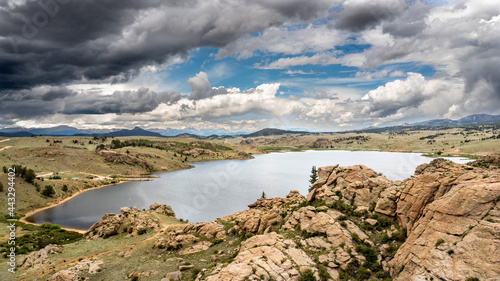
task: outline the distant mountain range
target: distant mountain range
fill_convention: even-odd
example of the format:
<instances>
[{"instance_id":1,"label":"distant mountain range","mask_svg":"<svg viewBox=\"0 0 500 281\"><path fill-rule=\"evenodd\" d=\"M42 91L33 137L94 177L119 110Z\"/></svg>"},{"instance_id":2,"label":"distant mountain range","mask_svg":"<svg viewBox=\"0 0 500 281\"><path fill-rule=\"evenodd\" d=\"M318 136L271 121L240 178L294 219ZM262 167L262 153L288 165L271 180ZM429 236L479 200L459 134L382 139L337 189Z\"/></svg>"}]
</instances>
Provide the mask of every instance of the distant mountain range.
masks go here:
<instances>
[{"instance_id":1,"label":"distant mountain range","mask_svg":"<svg viewBox=\"0 0 500 281\"><path fill-rule=\"evenodd\" d=\"M272 128L266 128L252 133L236 132L231 133L224 130L209 130L203 131L191 128L183 130L171 129L153 129L145 130L139 127L130 130L128 129L80 129L68 126L59 126L48 128L29 128L17 127L0 129L0 136L7 137L30 137L34 135L53 136L99 136L114 137L137 136L164 137L180 137L204 139L209 139L229 137L259 137L276 135L295 134L312 134L312 132L302 131L285 130ZM411 127L419 128L423 127L428 128L446 126L455 126L477 124L500 121L500 115L475 114L457 120L447 119L435 119L422 122L382 128L370 128L356 131L366 132L371 131L375 132L379 131L394 130Z\"/></svg>"},{"instance_id":2,"label":"distant mountain range","mask_svg":"<svg viewBox=\"0 0 500 281\"><path fill-rule=\"evenodd\" d=\"M465 125L482 123L500 121L500 115L477 114L473 115L470 115L457 120L447 119L436 119L415 123L409 125L413 126L430 126L428 127L442 126Z\"/></svg>"}]
</instances>

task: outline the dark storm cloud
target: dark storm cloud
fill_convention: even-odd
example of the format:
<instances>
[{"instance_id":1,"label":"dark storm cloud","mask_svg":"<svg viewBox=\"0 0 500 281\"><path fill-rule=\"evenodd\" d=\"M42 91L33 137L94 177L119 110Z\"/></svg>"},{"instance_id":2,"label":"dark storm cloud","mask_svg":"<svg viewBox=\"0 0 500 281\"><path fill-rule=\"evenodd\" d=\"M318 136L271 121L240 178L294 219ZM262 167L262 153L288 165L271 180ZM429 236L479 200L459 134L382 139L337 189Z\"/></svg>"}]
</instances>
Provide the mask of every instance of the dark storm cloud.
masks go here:
<instances>
[{"instance_id":1,"label":"dark storm cloud","mask_svg":"<svg viewBox=\"0 0 500 281\"><path fill-rule=\"evenodd\" d=\"M355 32L360 32L366 29L374 27L385 20L390 20L400 15L404 8L408 5L408 1L404 0L392 0L388 1L347 1L342 5L343 10L340 12L334 12L333 16L336 20L334 27L338 29L343 29Z\"/></svg>"},{"instance_id":2,"label":"dark storm cloud","mask_svg":"<svg viewBox=\"0 0 500 281\"><path fill-rule=\"evenodd\" d=\"M42 95L42 100L45 101L52 101L58 99L63 99L68 97L75 96L77 93L73 91L66 88L55 88L57 89L52 89Z\"/></svg>"},{"instance_id":3,"label":"dark storm cloud","mask_svg":"<svg viewBox=\"0 0 500 281\"><path fill-rule=\"evenodd\" d=\"M118 114L129 113L141 113L153 111L160 104L174 104L182 98L179 92L173 92L157 93L144 88L141 88L136 91L116 91L111 95L106 95L91 93L77 93L69 89L62 87L55 87L45 91L38 90L34 91L27 90L3 92L0 96L0 109L4 117L15 118L23 118L41 116L60 113L65 114L101 114L114 113Z\"/></svg>"},{"instance_id":4,"label":"dark storm cloud","mask_svg":"<svg viewBox=\"0 0 500 281\"><path fill-rule=\"evenodd\" d=\"M64 110L60 113L69 114L101 114L114 113L118 114L129 113L140 113L149 112L156 108L160 103L173 104L180 100L181 96L178 92L157 93L141 87L138 91L115 91L112 95L100 96L94 96L86 98L73 99L68 101L65 105Z\"/></svg>"},{"instance_id":5,"label":"dark storm cloud","mask_svg":"<svg viewBox=\"0 0 500 281\"><path fill-rule=\"evenodd\" d=\"M125 0L82 0L76 1L60 0L31 1L0 1L0 73L1 89L28 89L41 85L57 85L83 79L95 80L112 78L113 83L125 82L137 75L139 69L146 65L163 63L171 56L186 56L189 49L206 46L221 47L243 35L273 26L278 26L291 19L302 20L315 18L329 8L332 1L327 0L311 1L294 0L264 1L223 0L219 1L187 0L183 1L177 0L166 1L152 0L141 1Z\"/></svg>"}]
</instances>

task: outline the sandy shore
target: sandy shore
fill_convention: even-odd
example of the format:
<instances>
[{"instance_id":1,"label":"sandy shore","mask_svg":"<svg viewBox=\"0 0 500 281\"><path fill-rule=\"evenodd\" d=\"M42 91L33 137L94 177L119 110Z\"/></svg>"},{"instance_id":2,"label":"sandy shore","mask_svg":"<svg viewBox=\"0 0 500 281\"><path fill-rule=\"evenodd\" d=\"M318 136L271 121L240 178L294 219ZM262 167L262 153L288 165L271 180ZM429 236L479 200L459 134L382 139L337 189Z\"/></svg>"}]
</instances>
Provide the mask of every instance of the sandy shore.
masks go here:
<instances>
[{"instance_id":1,"label":"sandy shore","mask_svg":"<svg viewBox=\"0 0 500 281\"><path fill-rule=\"evenodd\" d=\"M27 221L28 218L37 213L48 209L53 208L64 203L85 192L97 189L103 188L108 186L112 186L124 183L131 181L149 181L152 179L141 178L143 179L132 179L124 181L121 181L117 183L104 185L86 189L81 190L62 200L45 207L28 212L25 216L20 219L19 221L24 223L39 226L42 224L40 224ZM73 231L81 233L81 234L85 234L88 230L76 229L64 227L61 227L61 228L69 231Z\"/></svg>"}]
</instances>

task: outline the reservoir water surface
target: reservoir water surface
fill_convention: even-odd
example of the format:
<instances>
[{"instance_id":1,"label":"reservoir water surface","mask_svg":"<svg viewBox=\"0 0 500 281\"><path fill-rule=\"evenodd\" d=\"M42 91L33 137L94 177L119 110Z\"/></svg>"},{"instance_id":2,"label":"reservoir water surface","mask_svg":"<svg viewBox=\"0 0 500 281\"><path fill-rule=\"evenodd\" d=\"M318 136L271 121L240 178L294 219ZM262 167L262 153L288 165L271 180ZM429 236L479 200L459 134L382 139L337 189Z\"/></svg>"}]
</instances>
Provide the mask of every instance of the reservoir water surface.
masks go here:
<instances>
[{"instance_id":1,"label":"reservoir water surface","mask_svg":"<svg viewBox=\"0 0 500 281\"><path fill-rule=\"evenodd\" d=\"M177 217L194 222L208 221L247 209L247 205L256 201L264 191L267 197L285 197L293 188L306 196L309 185L309 176L313 165L318 167L339 164L343 166L362 164L382 173L391 180L402 180L412 175L418 165L434 160L415 153L404 153L361 151L307 151L302 152L273 153L262 155L255 155L255 159L217 161L193 163L196 168L178 171L157 173L160 177L151 181L135 181L87 191L62 204L39 212L28 218L30 222L41 223L48 222L70 228L86 230L106 213L120 213L120 207L129 207L148 208L151 203L159 203L171 205ZM468 159L450 158L453 162L462 163L472 161Z\"/></svg>"}]
</instances>

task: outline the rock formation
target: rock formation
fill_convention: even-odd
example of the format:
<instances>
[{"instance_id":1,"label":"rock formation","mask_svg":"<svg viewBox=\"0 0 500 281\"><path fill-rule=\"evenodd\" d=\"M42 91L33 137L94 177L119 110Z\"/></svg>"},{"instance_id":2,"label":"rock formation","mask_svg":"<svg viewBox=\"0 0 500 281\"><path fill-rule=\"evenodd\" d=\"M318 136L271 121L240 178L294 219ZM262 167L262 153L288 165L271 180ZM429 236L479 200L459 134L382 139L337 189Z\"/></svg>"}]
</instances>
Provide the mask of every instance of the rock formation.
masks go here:
<instances>
[{"instance_id":1,"label":"rock formation","mask_svg":"<svg viewBox=\"0 0 500 281\"><path fill-rule=\"evenodd\" d=\"M46 247L38 251L29 254L20 260L19 259L18 265L19 267L23 267L33 269L42 268L46 266L51 263L48 260L48 255L58 253L63 251L63 248L56 245L47 245Z\"/></svg>"},{"instance_id":2,"label":"rock formation","mask_svg":"<svg viewBox=\"0 0 500 281\"><path fill-rule=\"evenodd\" d=\"M86 234L86 237L94 239L100 237L106 238L115 235L126 232L131 236L140 235L152 230L158 230L159 226L158 219L151 215L153 212L175 217L175 213L169 205L163 205L155 203L151 205L149 211L143 212L136 208L131 209L127 207L121 208L121 215L111 213L104 215L102 219L93 225Z\"/></svg>"}]
</instances>

